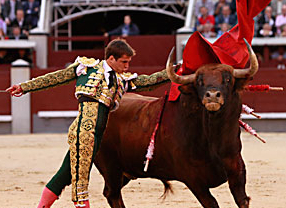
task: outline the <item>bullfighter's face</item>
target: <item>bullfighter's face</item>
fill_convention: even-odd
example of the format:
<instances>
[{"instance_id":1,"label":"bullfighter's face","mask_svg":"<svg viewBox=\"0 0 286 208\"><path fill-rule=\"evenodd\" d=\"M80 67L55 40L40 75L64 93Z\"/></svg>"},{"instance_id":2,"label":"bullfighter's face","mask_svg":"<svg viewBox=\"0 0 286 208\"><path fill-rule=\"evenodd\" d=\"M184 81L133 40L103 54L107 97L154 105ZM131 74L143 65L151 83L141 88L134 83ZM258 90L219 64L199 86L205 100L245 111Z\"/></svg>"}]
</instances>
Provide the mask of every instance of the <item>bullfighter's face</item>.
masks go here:
<instances>
[{"instance_id":1,"label":"bullfighter's face","mask_svg":"<svg viewBox=\"0 0 286 208\"><path fill-rule=\"evenodd\" d=\"M107 61L108 65L115 71L119 73L127 72L129 68L129 64L132 58L131 56L123 55L121 57L116 60L113 56L110 56Z\"/></svg>"}]
</instances>

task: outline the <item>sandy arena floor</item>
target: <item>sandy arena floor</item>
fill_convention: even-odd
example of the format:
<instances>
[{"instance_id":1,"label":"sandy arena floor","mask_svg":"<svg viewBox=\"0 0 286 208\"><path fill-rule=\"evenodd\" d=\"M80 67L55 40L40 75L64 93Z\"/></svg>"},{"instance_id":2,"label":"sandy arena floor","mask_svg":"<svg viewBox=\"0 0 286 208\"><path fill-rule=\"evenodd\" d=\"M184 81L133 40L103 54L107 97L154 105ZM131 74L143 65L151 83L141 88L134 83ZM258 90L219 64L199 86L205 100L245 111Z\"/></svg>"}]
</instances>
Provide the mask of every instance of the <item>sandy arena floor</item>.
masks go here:
<instances>
[{"instance_id":1,"label":"sandy arena floor","mask_svg":"<svg viewBox=\"0 0 286 208\"><path fill-rule=\"evenodd\" d=\"M0 166L0 208L32 208L37 206L42 190L45 184L56 171L59 167L67 150L68 146L66 142L66 134L35 134L31 135L0 135L0 155L1 159ZM251 207L256 208L286 208L286 133L280 134L270 133L260 135L267 140L267 144L263 144L254 137L247 134L243 134L243 157L246 163L247 169L247 193L252 198L251 203ZM192 194L182 183L176 182L172 182L174 193L170 195L163 201L160 197L163 192L163 186L159 181L152 179L139 179L129 183L123 190L123 197L127 208L200 208L200 205ZM91 207L104 208L109 208L106 199L102 196L103 184L102 178L94 167L91 174L90 189ZM231 208L236 207L227 185L227 183L217 188L211 190L221 207L226 208ZM56 201L53 208L62 208L73 207L70 198L70 186L63 193L60 200Z\"/></svg>"}]
</instances>

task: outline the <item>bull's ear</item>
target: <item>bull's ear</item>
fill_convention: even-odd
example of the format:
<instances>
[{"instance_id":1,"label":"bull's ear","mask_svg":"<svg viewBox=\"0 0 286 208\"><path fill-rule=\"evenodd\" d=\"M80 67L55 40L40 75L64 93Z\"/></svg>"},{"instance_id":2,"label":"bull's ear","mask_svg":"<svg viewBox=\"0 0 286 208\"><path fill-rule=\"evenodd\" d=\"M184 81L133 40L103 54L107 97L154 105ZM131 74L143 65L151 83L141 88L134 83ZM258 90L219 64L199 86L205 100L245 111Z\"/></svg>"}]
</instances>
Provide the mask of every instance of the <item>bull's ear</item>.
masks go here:
<instances>
[{"instance_id":1,"label":"bull's ear","mask_svg":"<svg viewBox=\"0 0 286 208\"><path fill-rule=\"evenodd\" d=\"M185 85L180 85L178 89L179 89L181 93L185 94L189 94L193 92L193 84L187 84Z\"/></svg>"}]
</instances>

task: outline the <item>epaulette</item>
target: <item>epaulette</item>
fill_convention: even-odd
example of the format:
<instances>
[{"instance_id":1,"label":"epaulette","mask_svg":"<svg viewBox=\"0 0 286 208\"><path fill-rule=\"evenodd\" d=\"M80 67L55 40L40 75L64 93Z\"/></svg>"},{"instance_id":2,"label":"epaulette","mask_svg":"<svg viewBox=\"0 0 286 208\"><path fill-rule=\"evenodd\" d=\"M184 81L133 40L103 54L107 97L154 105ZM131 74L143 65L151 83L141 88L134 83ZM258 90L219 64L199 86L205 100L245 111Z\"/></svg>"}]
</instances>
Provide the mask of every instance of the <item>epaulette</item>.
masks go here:
<instances>
[{"instance_id":1,"label":"epaulette","mask_svg":"<svg viewBox=\"0 0 286 208\"><path fill-rule=\"evenodd\" d=\"M76 58L75 63L79 63L78 68L77 66L76 72L77 76L84 75L88 74L87 73L87 67L94 67L99 63L99 59L95 60L94 58L81 57L77 57L77 60Z\"/></svg>"},{"instance_id":2,"label":"epaulette","mask_svg":"<svg viewBox=\"0 0 286 208\"><path fill-rule=\"evenodd\" d=\"M134 79L138 77L137 73L125 72L124 71L121 75L124 80L127 81Z\"/></svg>"},{"instance_id":3,"label":"epaulette","mask_svg":"<svg viewBox=\"0 0 286 208\"><path fill-rule=\"evenodd\" d=\"M97 59L97 60L93 58L81 57L77 57L76 61L74 62L78 62L78 63L87 67L93 67L99 63L99 59Z\"/></svg>"}]
</instances>

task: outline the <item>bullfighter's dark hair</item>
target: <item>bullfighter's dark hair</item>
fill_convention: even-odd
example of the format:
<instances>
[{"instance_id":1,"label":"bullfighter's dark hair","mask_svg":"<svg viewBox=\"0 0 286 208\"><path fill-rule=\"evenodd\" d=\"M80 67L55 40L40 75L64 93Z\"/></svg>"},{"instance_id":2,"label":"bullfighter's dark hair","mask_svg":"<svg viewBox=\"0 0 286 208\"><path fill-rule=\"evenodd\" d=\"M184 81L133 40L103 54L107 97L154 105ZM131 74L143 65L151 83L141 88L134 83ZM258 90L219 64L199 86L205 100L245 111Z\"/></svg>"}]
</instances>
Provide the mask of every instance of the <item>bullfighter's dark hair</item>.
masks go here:
<instances>
[{"instance_id":1,"label":"bullfighter's dark hair","mask_svg":"<svg viewBox=\"0 0 286 208\"><path fill-rule=\"evenodd\" d=\"M135 50L123 39L118 39L120 38L116 39L115 39L110 42L105 49L105 59L107 59L112 55L114 56L115 60L116 60L124 55L129 56L131 57L135 55Z\"/></svg>"}]
</instances>

